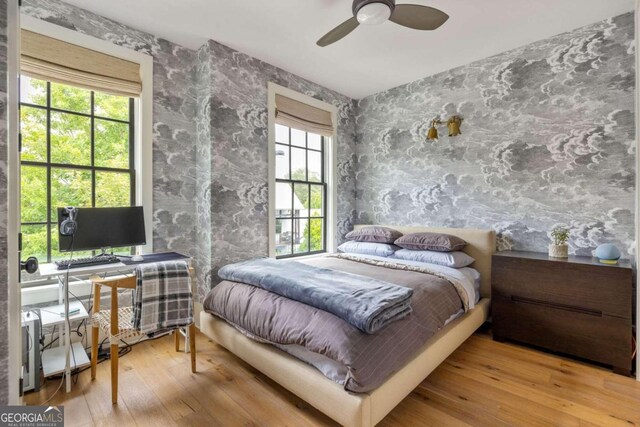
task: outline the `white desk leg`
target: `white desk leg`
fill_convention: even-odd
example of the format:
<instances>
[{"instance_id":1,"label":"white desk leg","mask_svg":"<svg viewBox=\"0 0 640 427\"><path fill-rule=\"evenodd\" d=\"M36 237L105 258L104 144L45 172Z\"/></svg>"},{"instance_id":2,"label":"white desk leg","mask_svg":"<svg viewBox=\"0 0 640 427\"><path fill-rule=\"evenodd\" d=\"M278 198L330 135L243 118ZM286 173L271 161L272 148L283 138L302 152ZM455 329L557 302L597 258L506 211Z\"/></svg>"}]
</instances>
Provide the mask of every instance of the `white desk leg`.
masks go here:
<instances>
[{"instance_id":1,"label":"white desk leg","mask_svg":"<svg viewBox=\"0 0 640 427\"><path fill-rule=\"evenodd\" d=\"M64 300L64 282L62 276L57 276L58 284L58 304L63 304ZM58 347L63 347L65 344L64 340L65 338L63 326L57 329ZM52 338L53 340L53 335Z\"/></svg>"},{"instance_id":2,"label":"white desk leg","mask_svg":"<svg viewBox=\"0 0 640 427\"><path fill-rule=\"evenodd\" d=\"M69 314L69 293L67 275L64 275L62 281L64 288L64 311L65 315L63 324L63 328L65 339L65 370L66 392L71 392L71 379L70 356L70 352L71 340L68 320Z\"/></svg>"},{"instance_id":3,"label":"white desk leg","mask_svg":"<svg viewBox=\"0 0 640 427\"><path fill-rule=\"evenodd\" d=\"M58 304L63 304L64 300L64 285L63 278L60 276L57 277L59 286L58 289Z\"/></svg>"}]
</instances>

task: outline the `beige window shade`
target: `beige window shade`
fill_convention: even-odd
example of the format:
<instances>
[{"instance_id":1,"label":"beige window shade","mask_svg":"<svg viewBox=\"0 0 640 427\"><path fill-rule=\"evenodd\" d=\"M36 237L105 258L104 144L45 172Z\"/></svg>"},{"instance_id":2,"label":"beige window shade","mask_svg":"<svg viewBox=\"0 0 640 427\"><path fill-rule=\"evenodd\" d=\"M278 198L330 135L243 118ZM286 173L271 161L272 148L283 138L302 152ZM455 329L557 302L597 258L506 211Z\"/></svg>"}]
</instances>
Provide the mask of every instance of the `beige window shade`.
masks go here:
<instances>
[{"instance_id":1,"label":"beige window shade","mask_svg":"<svg viewBox=\"0 0 640 427\"><path fill-rule=\"evenodd\" d=\"M132 97L136 97L140 95L142 88L139 64L128 61L109 55L25 30L21 30L21 73L30 77L83 87L87 89Z\"/></svg>"},{"instance_id":2,"label":"beige window shade","mask_svg":"<svg viewBox=\"0 0 640 427\"><path fill-rule=\"evenodd\" d=\"M276 94L276 123L308 132L328 136L332 136L334 132L334 128L330 112L317 108L281 95Z\"/></svg>"}]
</instances>

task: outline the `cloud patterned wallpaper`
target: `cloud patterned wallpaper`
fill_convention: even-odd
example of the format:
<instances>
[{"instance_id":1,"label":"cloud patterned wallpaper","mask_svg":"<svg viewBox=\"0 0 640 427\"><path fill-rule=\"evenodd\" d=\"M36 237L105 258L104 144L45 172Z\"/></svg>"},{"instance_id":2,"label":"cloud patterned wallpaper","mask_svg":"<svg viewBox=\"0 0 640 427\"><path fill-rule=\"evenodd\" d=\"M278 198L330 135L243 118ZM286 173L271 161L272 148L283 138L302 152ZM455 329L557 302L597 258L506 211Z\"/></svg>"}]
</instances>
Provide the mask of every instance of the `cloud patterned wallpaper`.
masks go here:
<instances>
[{"instance_id":1,"label":"cloud patterned wallpaper","mask_svg":"<svg viewBox=\"0 0 640 427\"><path fill-rule=\"evenodd\" d=\"M25 0L21 11L31 16L138 51L152 55L154 59L153 158L154 250L171 250L195 256L199 295L203 297L216 279L215 271L225 263L268 254L267 211L267 83L271 81L336 105L339 111L338 182L338 239L351 229L355 216L355 116L353 100L211 40L196 52L57 0Z\"/></svg>"},{"instance_id":2,"label":"cloud patterned wallpaper","mask_svg":"<svg viewBox=\"0 0 640 427\"><path fill-rule=\"evenodd\" d=\"M630 254L634 247L635 125L634 117L635 65L633 12L591 25L373 95L359 101L357 111L357 157L356 174L358 223L423 224L457 227L494 228L499 234L499 248L546 252L549 243L548 232L555 224L565 224L571 227L570 249L573 254L588 255L600 243L612 241ZM446 136L446 125L440 129L441 139L434 142L424 140L430 120L438 115L445 119L454 113L463 116L462 135L453 139Z\"/></svg>"},{"instance_id":3,"label":"cloud patterned wallpaper","mask_svg":"<svg viewBox=\"0 0 640 427\"><path fill-rule=\"evenodd\" d=\"M195 71L195 84L197 91L196 139L196 195L195 201L196 215L196 273L198 280L198 296L201 301L211 286L213 249L211 243L212 239L211 218L212 214L211 197L212 176L211 171L212 165L211 161L213 120L211 104L212 100L213 70L212 63L213 59L212 53L209 48L209 44L205 44L197 52Z\"/></svg>"},{"instance_id":4,"label":"cloud patterned wallpaper","mask_svg":"<svg viewBox=\"0 0 640 427\"><path fill-rule=\"evenodd\" d=\"M7 237L7 191L8 187L7 176L8 146L7 119L7 89L8 85L7 74L7 0L0 0L0 278L0 324L3 338L0 342L0 405L8 404L9 395L8 390L9 385L8 378L9 351L8 340L8 314L9 310L8 303L7 258L8 254Z\"/></svg>"},{"instance_id":5,"label":"cloud patterned wallpaper","mask_svg":"<svg viewBox=\"0 0 640 427\"><path fill-rule=\"evenodd\" d=\"M197 148L203 159L210 155L210 167L199 163L198 176L211 174L210 187L198 186L199 200L206 200L210 191L211 207L210 228L211 266L213 272L228 263L268 254L268 169L267 90L270 81L332 104L338 108L338 134L337 235L338 241L351 229L355 215L355 146L354 103L351 99L216 42L210 41L198 51L198 63L209 58L208 64L196 67L209 81L209 101L199 104L202 110L210 112L203 121L210 120L210 129L198 129L199 140L207 146ZM213 274L213 284L218 277ZM199 208L199 217L203 214ZM198 233L207 233L201 229Z\"/></svg>"},{"instance_id":6,"label":"cloud patterned wallpaper","mask_svg":"<svg viewBox=\"0 0 640 427\"><path fill-rule=\"evenodd\" d=\"M633 13L623 15L355 101L211 40L196 52L56 0L24 0L23 13L148 54L154 57L153 151L154 249L173 250L195 256L200 299L215 282L217 269L226 263L268 254L267 169L267 83L271 81L339 107L337 238L341 240L354 223L424 224L492 228L499 232L499 247L546 252L548 230L560 222L572 227L571 250L578 254L588 254L600 242L611 241L630 251L634 243L634 56ZM424 140L429 121L438 114L445 118L456 112L465 118L461 137L430 142Z\"/></svg>"},{"instance_id":7,"label":"cloud patterned wallpaper","mask_svg":"<svg viewBox=\"0 0 640 427\"><path fill-rule=\"evenodd\" d=\"M196 222L194 204L196 192L195 141L195 128L193 119L196 114L196 89L193 83L195 52L170 42L57 0L24 0L21 12L57 25L153 56L154 60L153 98L153 244L156 251L170 250L196 256L196 249L193 243L196 239L195 228Z\"/></svg>"}]
</instances>

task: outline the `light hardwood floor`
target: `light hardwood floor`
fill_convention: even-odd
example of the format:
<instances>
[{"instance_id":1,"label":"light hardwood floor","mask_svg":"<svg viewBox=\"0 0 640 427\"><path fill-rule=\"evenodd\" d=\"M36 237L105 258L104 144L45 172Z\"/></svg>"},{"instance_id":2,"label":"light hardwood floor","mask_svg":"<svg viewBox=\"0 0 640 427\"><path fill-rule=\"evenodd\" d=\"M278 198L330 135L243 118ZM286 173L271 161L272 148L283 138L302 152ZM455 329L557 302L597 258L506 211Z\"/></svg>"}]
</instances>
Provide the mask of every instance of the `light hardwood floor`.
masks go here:
<instances>
[{"instance_id":1,"label":"light hardwood floor","mask_svg":"<svg viewBox=\"0 0 640 427\"><path fill-rule=\"evenodd\" d=\"M469 339L382 421L381 426L600 426L625 426L640 425L640 383L594 366L508 343L493 342L487 332L479 332ZM183 426L290 426L335 425L332 421L199 333L197 374L191 374L188 354L175 352L173 337L168 337L136 345L132 352L120 359L119 405L112 406L110 400L109 365L107 361L98 366L97 380L92 382L89 370L80 374L77 383L69 394L61 390L50 403L65 405L66 426L118 425ZM54 392L60 381L51 381L38 393L28 394L25 399L26 404L39 404Z\"/></svg>"}]
</instances>

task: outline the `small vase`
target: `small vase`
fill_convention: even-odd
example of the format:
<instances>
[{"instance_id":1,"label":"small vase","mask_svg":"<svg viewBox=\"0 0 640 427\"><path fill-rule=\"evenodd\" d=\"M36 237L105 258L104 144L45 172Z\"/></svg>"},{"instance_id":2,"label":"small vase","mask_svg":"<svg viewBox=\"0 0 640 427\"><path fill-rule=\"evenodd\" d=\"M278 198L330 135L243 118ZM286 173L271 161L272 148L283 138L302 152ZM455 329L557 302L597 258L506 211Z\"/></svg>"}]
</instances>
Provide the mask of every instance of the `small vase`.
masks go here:
<instances>
[{"instance_id":1,"label":"small vase","mask_svg":"<svg viewBox=\"0 0 640 427\"><path fill-rule=\"evenodd\" d=\"M552 244L550 244L548 248L549 248L549 255L550 257L559 258L568 258L568 250L569 248L567 244L558 245Z\"/></svg>"}]
</instances>

